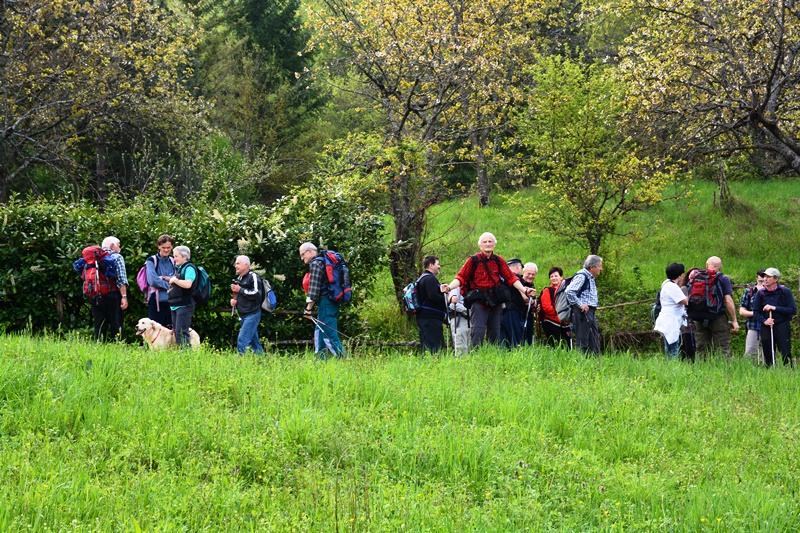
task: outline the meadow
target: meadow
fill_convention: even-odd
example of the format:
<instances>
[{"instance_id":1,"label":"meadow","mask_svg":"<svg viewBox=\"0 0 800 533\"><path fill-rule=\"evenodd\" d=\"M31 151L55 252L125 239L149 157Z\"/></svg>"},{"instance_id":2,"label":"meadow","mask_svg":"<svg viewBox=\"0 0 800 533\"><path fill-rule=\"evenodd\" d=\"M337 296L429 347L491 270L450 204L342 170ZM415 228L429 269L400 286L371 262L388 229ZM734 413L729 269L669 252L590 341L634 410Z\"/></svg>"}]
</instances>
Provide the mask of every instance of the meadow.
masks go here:
<instances>
[{"instance_id":1,"label":"meadow","mask_svg":"<svg viewBox=\"0 0 800 533\"><path fill-rule=\"evenodd\" d=\"M94 345L79 332L0 335L0 531L322 531L627 531L800 531L800 411L792 405L800 392L796 373L788 368L760 368L739 357L686 363L665 360L657 351L610 351L598 358L538 346L512 351L484 348L462 359L355 345L350 359L321 361L308 352L291 352L271 346L264 357L238 356L231 350L155 353L135 344ZM604 273L598 280L603 305L654 294L670 260L700 266L708 255L720 255L734 283L747 283L758 268L777 265L791 287L798 264L795 249L800 182L731 183L739 204L727 216L712 205L713 185L699 183L690 194L635 217L622 228L638 233L609 239ZM496 196L491 209L476 211L466 199L443 205L433 211L426 252L441 254L444 280L455 274L482 230L496 233L499 254L537 261L543 271L558 263L568 272L578 269L587 251L534 228L525 220L525 202L536 202L535 194ZM361 307L366 336L396 340L414 335L413 326L400 317L385 275ZM647 329L646 306L633 306L599 314L605 328Z\"/></svg>"},{"instance_id":2,"label":"meadow","mask_svg":"<svg viewBox=\"0 0 800 533\"><path fill-rule=\"evenodd\" d=\"M75 335L61 340L23 336L0 336L0 531L795 531L800 529L799 475L800 412L791 404L800 392L796 374L788 368L765 369L744 361L711 360L690 365L657 357L617 353L589 359L573 352L534 347L510 352L485 348L465 358L418 356L398 352L355 349L352 359L319 361L312 354L248 356L222 351L154 353L137 346L92 344Z\"/></svg>"}]
</instances>

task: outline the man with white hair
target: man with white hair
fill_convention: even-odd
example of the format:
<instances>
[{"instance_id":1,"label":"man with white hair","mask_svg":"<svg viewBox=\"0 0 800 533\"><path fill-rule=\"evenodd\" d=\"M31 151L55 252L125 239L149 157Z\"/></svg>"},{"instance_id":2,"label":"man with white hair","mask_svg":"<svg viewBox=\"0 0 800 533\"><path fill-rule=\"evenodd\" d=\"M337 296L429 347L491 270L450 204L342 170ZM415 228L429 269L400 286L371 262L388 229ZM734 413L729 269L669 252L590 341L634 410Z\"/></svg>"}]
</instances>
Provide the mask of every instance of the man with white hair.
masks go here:
<instances>
[{"instance_id":1,"label":"man with white hair","mask_svg":"<svg viewBox=\"0 0 800 533\"><path fill-rule=\"evenodd\" d=\"M791 321L797 310L791 290L779 283L780 271L776 268L766 268L765 275L764 287L756 293L753 308L755 318L761 325L762 348L765 366L771 366L775 364L775 347L781 354L785 365L795 366L791 354Z\"/></svg>"},{"instance_id":2,"label":"man with white hair","mask_svg":"<svg viewBox=\"0 0 800 533\"><path fill-rule=\"evenodd\" d=\"M113 236L108 236L102 241L101 246L116 263L117 276L115 280L115 287L106 295L92 302L92 312L94 320L94 336L95 340L103 339L105 341L109 332L115 340L121 339L123 320L123 312L128 306L127 291L128 283L125 260L121 254L121 244L119 239Z\"/></svg>"},{"instance_id":3,"label":"man with white hair","mask_svg":"<svg viewBox=\"0 0 800 533\"><path fill-rule=\"evenodd\" d=\"M510 287L514 287L521 295L526 305L529 297L535 296L535 291L524 286L519 278L513 273L504 259L494 253L497 241L493 234L486 232L481 235L478 242L480 252L469 257L451 283L442 285L442 292L448 292L454 288L461 287L465 297L465 303L470 312L472 329L471 334L471 344L478 347L484 340L484 336L491 343L499 341L502 316L502 304L510 301L512 293Z\"/></svg>"},{"instance_id":4,"label":"man with white hair","mask_svg":"<svg viewBox=\"0 0 800 533\"><path fill-rule=\"evenodd\" d=\"M579 349L586 353L598 355L601 347L599 329L595 313L598 303L598 296L595 279L603 269L601 256L589 255L584 262L583 269L574 275L571 282L565 289L565 296L571 307L571 323L574 328L575 349Z\"/></svg>"},{"instance_id":5,"label":"man with white hair","mask_svg":"<svg viewBox=\"0 0 800 533\"><path fill-rule=\"evenodd\" d=\"M263 354L263 348L259 339L258 328L262 315L261 304L264 296L261 279L250 268L251 262L248 256L240 255L236 258L234 267L239 279L230 285L233 296L230 302L232 308L236 307L241 324L240 330L237 340L237 350L240 355L244 355L248 347L256 354Z\"/></svg>"}]
</instances>

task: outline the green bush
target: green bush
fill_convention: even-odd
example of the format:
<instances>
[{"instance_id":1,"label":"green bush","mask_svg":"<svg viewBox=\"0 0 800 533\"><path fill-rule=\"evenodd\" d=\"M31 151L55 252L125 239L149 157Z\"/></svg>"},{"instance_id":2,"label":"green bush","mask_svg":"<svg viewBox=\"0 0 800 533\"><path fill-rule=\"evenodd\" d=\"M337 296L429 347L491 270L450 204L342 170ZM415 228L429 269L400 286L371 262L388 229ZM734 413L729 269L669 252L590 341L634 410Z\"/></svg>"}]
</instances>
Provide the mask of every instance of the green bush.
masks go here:
<instances>
[{"instance_id":1,"label":"green bush","mask_svg":"<svg viewBox=\"0 0 800 533\"><path fill-rule=\"evenodd\" d=\"M381 218L372 214L357 201L328 184L298 189L271 208L257 205L237 205L232 201L210 201L199 198L180 203L171 198L149 193L133 199L114 197L101 209L86 201L61 199L23 201L16 197L0 208L0 297L0 331L19 331L29 324L33 331L86 328L91 322L90 305L82 295L80 279L71 266L84 246L100 243L105 236L114 235L120 239L130 285L129 309L126 313L123 335L130 341L135 322L148 313L135 279L146 258L157 251L155 241L160 234L167 233L175 238L176 244L189 246L193 261L207 269L211 278L213 290L209 304L195 312L193 325L205 340L217 346L229 345L236 337L236 328L230 314L228 287L235 276L233 265L236 254L245 253L272 284L282 309L299 309L303 302L301 279L307 268L297 256L298 245L307 239L323 247L339 250L349 262L352 274L356 306L368 289L385 251L384 246L378 246L383 228ZM273 340L310 336L307 322L291 315L277 313L262 321L262 336ZM358 327L355 320L349 323L345 327Z\"/></svg>"}]
</instances>

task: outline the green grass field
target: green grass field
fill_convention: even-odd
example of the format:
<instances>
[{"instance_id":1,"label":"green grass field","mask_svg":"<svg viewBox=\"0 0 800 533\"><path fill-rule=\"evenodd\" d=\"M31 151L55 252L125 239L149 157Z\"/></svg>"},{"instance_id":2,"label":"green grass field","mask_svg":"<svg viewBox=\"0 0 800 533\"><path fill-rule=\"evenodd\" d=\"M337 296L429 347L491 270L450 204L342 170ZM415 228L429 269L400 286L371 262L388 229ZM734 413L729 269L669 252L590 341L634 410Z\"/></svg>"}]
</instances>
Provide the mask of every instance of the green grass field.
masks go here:
<instances>
[{"instance_id":1,"label":"green grass field","mask_svg":"<svg viewBox=\"0 0 800 533\"><path fill-rule=\"evenodd\" d=\"M0 335L0 531L336 531L686 531L800 531L800 411L793 406L800 390L796 373L787 368L766 369L737 358L687 364L666 360L658 353L611 352L592 360L571 352L534 348L506 352L487 347L461 360L354 346L352 359L322 362L308 354L273 351L259 358L212 351L154 353L139 346L92 344L75 331L60 338ZM799 182L731 183L741 206L729 217L712 207L713 186L700 183L690 197L660 205L628 222L640 235L608 241L605 270L598 280L603 306L655 293L671 260L700 266L710 254L720 255L735 284L749 281L759 267L775 266L784 271L784 282L796 288ZM483 230L496 233L500 255L536 261L544 272L553 264L576 271L587 252L528 226L524 205L537 199L528 191L519 204L497 195L490 209L474 210L471 198L440 206L433 214L425 252L440 254L448 281L470 253ZM382 277L361 312L370 338L407 339L416 332L398 313L388 277ZM646 305L598 314L606 328L647 329Z\"/></svg>"},{"instance_id":2,"label":"green grass field","mask_svg":"<svg viewBox=\"0 0 800 533\"><path fill-rule=\"evenodd\" d=\"M125 345L98 346L75 338L59 341L8 335L0 338L0 531L405 531L794 531L799 530L800 412L793 406L800 390L796 373L786 368L767 370L743 361L708 361L692 365L623 353L588 360L575 353L536 348L504 352L486 348L465 359L422 357L390 352L357 353L352 359L321 362L311 355L240 357L231 352L158 353Z\"/></svg>"}]
</instances>

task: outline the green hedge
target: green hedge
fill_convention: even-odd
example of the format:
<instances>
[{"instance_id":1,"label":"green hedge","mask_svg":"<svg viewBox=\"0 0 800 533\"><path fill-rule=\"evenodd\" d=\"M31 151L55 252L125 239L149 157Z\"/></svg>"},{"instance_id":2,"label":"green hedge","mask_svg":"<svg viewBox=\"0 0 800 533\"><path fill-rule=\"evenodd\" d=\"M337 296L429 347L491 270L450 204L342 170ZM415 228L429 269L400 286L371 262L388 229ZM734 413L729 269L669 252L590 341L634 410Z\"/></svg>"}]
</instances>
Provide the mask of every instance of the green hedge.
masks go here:
<instances>
[{"instance_id":1,"label":"green hedge","mask_svg":"<svg viewBox=\"0 0 800 533\"><path fill-rule=\"evenodd\" d=\"M367 291L386 249L376 243L382 243L383 221L358 202L326 186L298 190L272 207L236 205L233 201L211 201L196 199L180 203L171 198L148 194L133 199L113 198L101 209L86 201L44 200L22 201L16 197L0 208L0 331L18 331L30 325L33 331L67 329L88 329L91 324L90 305L82 295L80 279L71 266L85 246L99 243L110 234L120 238L130 284L129 308L125 318L124 339L131 342L136 321L147 314L142 294L136 283L136 275L146 258L158 251L155 242L160 234L167 233L175 237L176 245L190 246L193 261L207 269L214 287L209 304L195 312L193 325L206 341L220 347L232 345L239 327L231 317L229 284L235 276L233 265L236 254L245 253L272 284L282 309L299 309L304 301L300 282L307 268L298 257L299 243L308 240L321 246L341 251L349 263L353 278L355 306ZM308 322L294 315L274 314L262 320L262 336L272 340L311 337ZM357 321L344 320L345 332L356 333Z\"/></svg>"}]
</instances>

